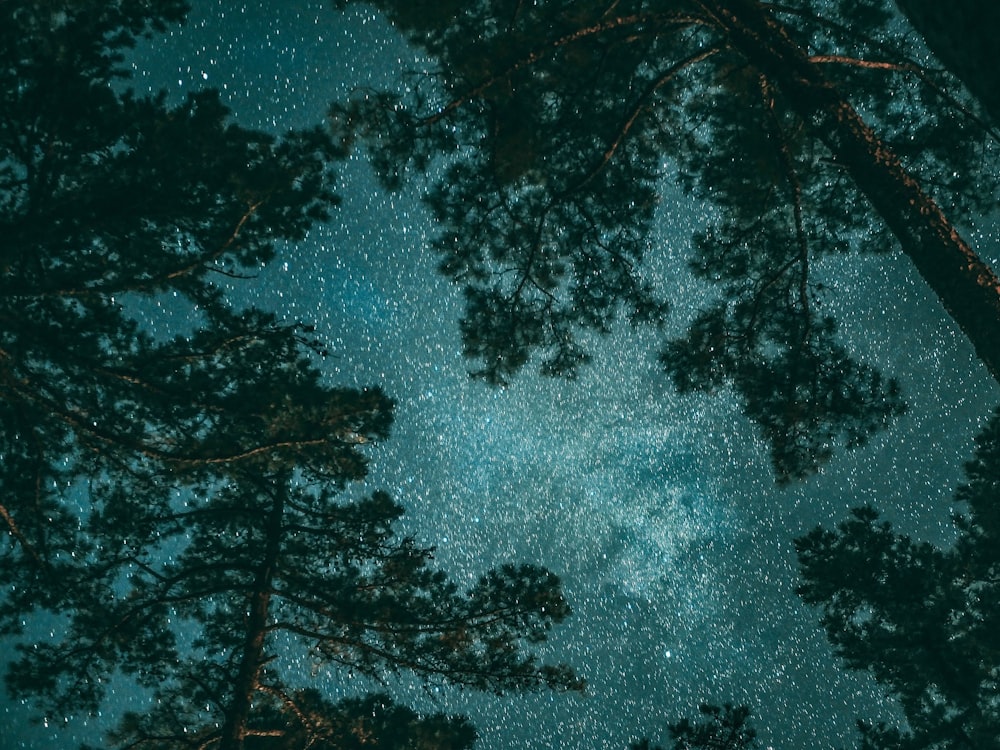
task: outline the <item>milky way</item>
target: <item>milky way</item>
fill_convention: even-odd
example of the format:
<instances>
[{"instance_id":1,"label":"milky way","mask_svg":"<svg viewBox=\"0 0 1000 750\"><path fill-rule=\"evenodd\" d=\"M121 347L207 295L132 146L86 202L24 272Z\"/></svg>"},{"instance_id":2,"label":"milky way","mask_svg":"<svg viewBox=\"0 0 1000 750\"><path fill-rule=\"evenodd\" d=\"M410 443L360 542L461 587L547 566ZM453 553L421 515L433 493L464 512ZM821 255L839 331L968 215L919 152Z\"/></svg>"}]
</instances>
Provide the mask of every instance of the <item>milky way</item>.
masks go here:
<instances>
[{"instance_id":1,"label":"milky way","mask_svg":"<svg viewBox=\"0 0 1000 750\"><path fill-rule=\"evenodd\" d=\"M977 430L1000 394L902 259L889 257L828 261L829 304L858 354L900 378L911 409L893 428L859 451L839 454L819 476L785 489L775 487L764 446L728 396L678 397L655 367L656 336L621 327L596 343L595 363L576 382L547 381L527 373L502 391L468 379L457 330L460 291L437 277L426 244L435 227L419 203L419 181L397 196L378 191L361 155L340 168L341 204L331 221L297 245L280 248L279 257L254 280L234 285L232 298L315 324L332 349L324 365L332 383L382 386L398 403L392 439L372 448L370 486L388 489L408 509L402 529L437 548L436 561L462 581L473 581L487 566L510 560L541 563L561 576L575 616L552 634L551 655L574 665L590 684L586 695L483 696L388 685L418 707L467 712L480 731L482 748L623 748L642 734L662 739L666 722L695 713L700 701L748 702L765 744L784 749L853 746L855 718L891 717L877 687L864 675L845 674L835 663L813 613L794 596L797 572L791 540L819 523L835 523L853 506L870 501L908 532L933 540L947 539L950 496ZM240 125L278 131L321 122L327 105L356 86L399 87L403 71L424 66L371 10L334 11L328 2L242 3L197 1L187 25L136 50L132 85L141 91L166 88L175 99L193 88L219 87ZM665 186L661 222L652 241L651 264L681 321L706 302L705 292L684 275L682 261L692 231L705 221L699 210ZM363 688L339 673L314 674L304 662L299 675L341 695ZM65 743L40 730L16 734L33 750ZM168 300L163 318L150 313L150 326L170 325ZM23 708L8 707L10 722L24 722Z\"/></svg>"}]
</instances>

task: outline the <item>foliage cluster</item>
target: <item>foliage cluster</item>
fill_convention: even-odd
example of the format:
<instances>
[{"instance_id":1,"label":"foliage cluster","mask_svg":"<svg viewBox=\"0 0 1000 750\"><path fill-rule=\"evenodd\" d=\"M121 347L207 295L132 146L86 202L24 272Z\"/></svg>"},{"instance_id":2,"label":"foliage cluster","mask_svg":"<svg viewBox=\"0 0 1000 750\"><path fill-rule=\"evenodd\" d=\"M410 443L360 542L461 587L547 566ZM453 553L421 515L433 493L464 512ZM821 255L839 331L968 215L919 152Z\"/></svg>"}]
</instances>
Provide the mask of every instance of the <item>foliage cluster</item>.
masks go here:
<instances>
[{"instance_id":1,"label":"foliage cluster","mask_svg":"<svg viewBox=\"0 0 1000 750\"><path fill-rule=\"evenodd\" d=\"M555 575L532 565L509 565L487 572L466 592L431 564L432 551L392 531L404 508L381 491L355 500L342 491L367 475L367 445L388 438L394 403L377 387L354 389L328 384L320 366L324 352L310 325L255 308L235 309L220 283L246 277L273 258L278 243L299 240L335 206L333 165L345 154L322 126L276 136L236 126L214 90L192 93L177 105L125 89L124 53L137 39L183 19L187 6L178 0L99 2L0 3L0 317L0 517L7 533L0 554L0 628L17 642L5 679L11 694L34 701L43 715L64 717L101 711L109 684L122 674L149 692L151 711L126 716L108 740L117 748L314 748L371 745L388 748L470 747L476 732L464 717L418 714L380 693L332 702L284 668L296 654L311 659L316 670L342 669L379 682L394 674L499 693L546 688L579 691L583 684L567 665L544 663L532 652L570 611ZM188 312L188 330L152 331L137 312L151 298ZM35 614L52 618L61 636L35 643L29 626Z\"/></svg>"},{"instance_id":2,"label":"foliage cluster","mask_svg":"<svg viewBox=\"0 0 1000 750\"><path fill-rule=\"evenodd\" d=\"M658 356L664 372L680 392L732 390L769 443L777 477L785 481L809 475L830 458L836 446L856 447L904 411L899 384L855 356L841 339L829 302L833 280L821 275L824 258L899 248L911 258L995 374L995 331L1000 319L997 279L961 239L942 211L981 215L998 201L995 132L950 72L920 62L908 30L885 0L845 0L774 5L745 0L475 2L456 14L449 4L374 1L418 49L440 62L435 74L417 77L404 95L367 92L331 109L331 122L345 148L363 142L388 187L397 187L407 174L427 172L426 200L441 229L433 242L443 274L462 287L467 305L460 332L475 375L503 384L535 358L542 373L572 378L589 359L587 332L607 333L621 312L633 324L663 328L668 302L643 263L667 251L650 243L662 184L671 180L719 217L694 235L688 270L718 292L715 300L695 313L686 333L665 339Z\"/></svg>"}]
</instances>

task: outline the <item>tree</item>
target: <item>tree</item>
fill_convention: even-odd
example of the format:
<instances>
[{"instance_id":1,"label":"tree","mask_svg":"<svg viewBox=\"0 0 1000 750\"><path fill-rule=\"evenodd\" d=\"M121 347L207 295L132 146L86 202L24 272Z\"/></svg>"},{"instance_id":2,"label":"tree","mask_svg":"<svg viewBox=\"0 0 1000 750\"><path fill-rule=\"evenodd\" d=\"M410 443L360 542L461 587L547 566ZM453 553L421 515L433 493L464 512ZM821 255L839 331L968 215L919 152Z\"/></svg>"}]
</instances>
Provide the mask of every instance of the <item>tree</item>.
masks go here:
<instances>
[{"instance_id":1,"label":"tree","mask_svg":"<svg viewBox=\"0 0 1000 750\"><path fill-rule=\"evenodd\" d=\"M904 409L897 383L854 359L838 338L834 318L823 308L830 290L815 274L822 258L852 250L898 247L909 256L995 376L1000 370L998 281L943 213L984 213L995 204L996 172L978 165L993 162L995 137L954 77L918 63L887 0L857 0L789 5L743 0L588 0L576 3L480 1L455 14L452 5L374 2L413 44L440 63L435 76L414 76L405 97L367 92L330 110L334 129L346 146L365 141L387 185L398 185L406 174L440 164L426 199L442 229L433 244L443 273L464 287L467 311L461 326L466 354L479 364L474 374L502 384L538 354L542 373L572 377L588 358L580 333L607 330L620 310L635 324L661 324L667 308L643 270L660 182L668 177L716 209L716 225L695 235L690 265L698 278L719 287L719 299L696 315L686 335L665 343L660 355L664 369L681 392L732 387L772 445L772 457L779 480L813 472L838 443L856 446Z\"/></svg>"},{"instance_id":2,"label":"tree","mask_svg":"<svg viewBox=\"0 0 1000 750\"><path fill-rule=\"evenodd\" d=\"M1000 22L1000 8L988 0L972 0L950 9L931 0L896 0L897 5L914 27L921 34L936 57L956 75L983 106L995 126L1000 124L1000 96L983 73L994 54L993 39L989 31Z\"/></svg>"},{"instance_id":3,"label":"tree","mask_svg":"<svg viewBox=\"0 0 1000 750\"><path fill-rule=\"evenodd\" d=\"M440 713L422 716L394 702L387 694L373 694L360 698L348 698L334 704L326 700L315 690L295 691L286 701L267 695L261 697L252 723L248 726L245 746L254 750L298 750L305 747L314 750L468 750L474 746L477 731L465 719ZM178 747L178 737L184 734L188 746L210 745L218 735L217 728L211 726L198 729L181 727L177 723L177 717L158 707L152 718L129 714L111 738L115 746L141 747L147 750L169 750Z\"/></svg>"},{"instance_id":4,"label":"tree","mask_svg":"<svg viewBox=\"0 0 1000 750\"><path fill-rule=\"evenodd\" d=\"M387 437L393 404L377 387L360 390L331 387L316 364L323 352L310 327L255 309L233 310L217 280L239 279L272 258L276 242L300 239L337 202L331 190L331 162L342 155L324 129L291 132L280 138L234 126L215 92L198 92L171 106L163 95L140 98L120 84L122 53L135 39L183 18L187 5L176 0L104 2L0 3L0 225L6 241L0 255L0 455L1 515L8 535L0 559L5 594L0 604L0 632L17 637L30 613L45 613L65 625L61 641L23 645L6 675L10 689L66 716L98 709L109 677L123 672L151 692L155 709L125 718L112 740L128 747L315 747L378 743L383 747L469 747L475 732L461 717L419 716L380 694L333 703L303 684L286 685L278 665L288 642L298 641L319 667L335 664L378 681L393 671L494 692L549 687L578 690L583 686L568 667L541 663L527 649L570 612L554 575L528 564L489 571L466 593L428 565L432 551L391 533L402 509L383 493L340 503L336 494L366 474L365 444ZM191 313L189 330L147 331L135 312L142 299L160 295Z\"/></svg>"},{"instance_id":5,"label":"tree","mask_svg":"<svg viewBox=\"0 0 1000 750\"><path fill-rule=\"evenodd\" d=\"M77 551L78 576L48 608L64 618L63 639L47 644L23 644L8 673L8 686L14 695L36 695L47 714L65 715L97 710L109 679L119 668L152 692L156 710L147 717L129 717L120 734L125 747L184 747L190 730L198 728L205 744L229 750L246 747L248 737L305 737L303 748L337 730L342 711L287 683L280 666L291 650L300 649L318 670L335 666L377 681L406 671L427 682L443 682L496 693L543 688L580 690L584 686L568 666L544 664L523 648L545 641L548 629L570 613L555 575L531 565L509 565L488 572L466 593L428 563L433 552L409 539L395 540L391 526L404 511L382 491L354 502L338 502L338 487L364 476L366 466L358 446L386 435L390 402L378 393L327 388L311 393L319 411L350 425L356 440L340 449L337 483L293 454L263 453L252 462L227 463L224 481L212 473L199 483L196 497L139 505L118 487L109 489L89 517L87 558ZM249 423L271 435L302 416L286 403L262 419L251 413ZM277 730L275 710L296 716L298 729ZM464 736L464 723L442 729ZM408 720L414 732L424 724Z\"/></svg>"},{"instance_id":6,"label":"tree","mask_svg":"<svg viewBox=\"0 0 1000 750\"><path fill-rule=\"evenodd\" d=\"M94 581L88 590L78 590L66 614L65 638L49 644L24 644L7 677L14 695L37 695L43 710L63 715L98 709L107 682L117 666L152 691L155 710L149 716L128 718L118 735L123 747L183 747L196 727L206 746L245 748L250 737L279 737L297 747L307 747L342 727L341 712L286 678L282 665L291 655L308 655L316 671L335 667L376 680L407 672L429 683L443 682L496 693L543 688L581 690L582 684L567 666L542 664L522 647L544 641L549 627L570 613L554 575L530 565L507 566L488 572L466 593L428 563L432 552L409 539L395 540L390 526L403 512L384 492L350 503L338 504L329 492L274 479L246 480L213 492L210 498L139 520L149 538L132 543L129 564L112 571L124 592L109 602L94 595L109 588L109 581ZM110 507L93 524L105 546L122 534L125 521ZM296 718L297 727L279 730L276 713ZM184 550L171 558L165 551L180 545ZM198 633L190 647L183 645L192 630ZM129 512L128 531L137 533Z\"/></svg>"},{"instance_id":7,"label":"tree","mask_svg":"<svg viewBox=\"0 0 1000 750\"><path fill-rule=\"evenodd\" d=\"M735 706L727 703L722 706L707 704L701 704L698 709L702 716L701 721L695 721L685 718L668 727L672 743L671 750L748 750L759 747L756 738L756 732L749 723L750 711L746 706ZM651 744L650 739L644 739L631 743L630 750L665 750L660 746Z\"/></svg>"},{"instance_id":8,"label":"tree","mask_svg":"<svg viewBox=\"0 0 1000 750\"><path fill-rule=\"evenodd\" d=\"M1000 621L1000 518L997 508L997 492L1000 487L1000 410L978 438L974 460L966 465L967 482L957 490L956 500L965 504L966 512L954 518L960 535L955 545L945 550L897 533L870 507L856 509L834 532L820 527L795 542L804 581L798 590L804 601L821 609L821 621L836 652L849 668L868 670L899 701L909 727L901 730L882 723L862 724L864 747L874 750L885 748L978 748L995 746L1000 739L1000 713L996 700L1000 659L996 636Z\"/></svg>"},{"instance_id":9,"label":"tree","mask_svg":"<svg viewBox=\"0 0 1000 750\"><path fill-rule=\"evenodd\" d=\"M60 581L59 567L81 546L75 507L84 482L124 482L145 486L135 494L147 496L157 487L166 492L197 467L202 472L271 452L314 453L319 464L350 434L308 412L309 386L297 373L316 347L306 327L258 310L231 310L217 281L242 276L269 260L278 241L298 239L336 203L331 187L332 140L319 129L289 133L281 139L232 125L215 91L192 93L178 105L169 105L163 94L143 98L124 88L123 51L137 39L183 19L187 4L179 1L4 2L0 8L0 230L5 238L0 254L0 446L1 517L10 545L4 551L5 572L20 561ZM303 417L294 430L269 439L254 431L221 435L250 408L276 409L282 398L294 400ZM167 294L173 309L189 311L190 331L155 332L137 322L138 300Z\"/></svg>"}]
</instances>

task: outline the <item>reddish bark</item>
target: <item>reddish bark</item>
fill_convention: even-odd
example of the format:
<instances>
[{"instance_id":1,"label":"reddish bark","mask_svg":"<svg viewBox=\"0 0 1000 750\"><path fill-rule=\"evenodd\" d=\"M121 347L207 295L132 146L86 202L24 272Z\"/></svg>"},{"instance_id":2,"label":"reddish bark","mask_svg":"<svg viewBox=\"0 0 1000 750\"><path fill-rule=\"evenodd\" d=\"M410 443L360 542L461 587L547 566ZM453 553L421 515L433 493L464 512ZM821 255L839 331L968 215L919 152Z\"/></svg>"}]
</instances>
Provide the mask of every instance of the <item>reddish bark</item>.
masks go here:
<instances>
[{"instance_id":1,"label":"reddish bark","mask_svg":"<svg viewBox=\"0 0 1000 750\"><path fill-rule=\"evenodd\" d=\"M277 486L278 495L274 497L268 516L265 552L252 587L244 632L244 643L238 671L232 687L231 700L226 709L226 718L222 728L219 750L243 750L254 693L259 689L260 672L264 662L264 647L268 628L269 610L273 578L281 547L285 487Z\"/></svg>"},{"instance_id":2,"label":"reddish bark","mask_svg":"<svg viewBox=\"0 0 1000 750\"><path fill-rule=\"evenodd\" d=\"M717 25L727 33L730 44L777 87L790 106L851 177L900 242L901 248L973 345L994 378L1000 383L1000 280L969 246L935 201L836 88L824 78L819 65L812 63L804 50L792 40L783 26L754 0L696 0Z\"/></svg>"}]
</instances>

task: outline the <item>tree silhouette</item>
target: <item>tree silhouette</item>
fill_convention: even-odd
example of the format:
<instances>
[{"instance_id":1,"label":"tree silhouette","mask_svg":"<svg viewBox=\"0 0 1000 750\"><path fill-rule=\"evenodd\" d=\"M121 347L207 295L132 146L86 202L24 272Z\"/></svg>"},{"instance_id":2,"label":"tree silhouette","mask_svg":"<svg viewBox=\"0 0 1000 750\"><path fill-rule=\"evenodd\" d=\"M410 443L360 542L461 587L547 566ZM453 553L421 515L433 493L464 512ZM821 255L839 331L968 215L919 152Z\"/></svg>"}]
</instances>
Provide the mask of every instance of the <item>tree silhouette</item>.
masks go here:
<instances>
[{"instance_id":1,"label":"tree silhouette","mask_svg":"<svg viewBox=\"0 0 1000 750\"><path fill-rule=\"evenodd\" d=\"M330 164L338 153L321 129L289 133L281 139L234 126L215 91L194 93L174 107L162 95L139 97L124 88L123 51L138 38L182 19L187 5L173 0L154 2L6 2L0 8L0 261L0 487L0 516L12 545L4 554L54 572L80 545L75 507L83 481L143 483L142 496L157 486L167 493L183 473L275 452L315 453L319 463L349 434L349 426L324 425L324 415L308 414L309 384L297 374L315 346L306 327L257 310L230 310L218 282L249 273L271 258L277 241L298 239L333 206ZM304 416L297 426L270 437L252 430L222 436L249 409L276 409L284 391ZM191 329L173 338L140 326L135 313L139 298L165 295L177 311L187 310ZM167 471L171 479L150 479Z\"/></svg>"},{"instance_id":2,"label":"tree silhouette","mask_svg":"<svg viewBox=\"0 0 1000 750\"><path fill-rule=\"evenodd\" d=\"M997 491L1000 486L1000 411L979 437L974 460L966 465L967 483L958 488L956 499L965 504L965 513L954 518L960 535L954 547L942 549L897 533L870 507L856 509L835 531L818 528L796 542L804 582L798 591L805 601L822 609L822 623L835 650L849 668L868 670L899 701L909 726L905 731L882 724L862 724L865 748L978 748L995 746L1000 736L1000 713L996 700L1000 662L996 636L1000 620L1000 519L997 509Z\"/></svg>"},{"instance_id":3,"label":"tree silhouette","mask_svg":"<svg viewBox=\"0 0 1000 750\"><path fill-rule=\"evenodd\" d=\"M439 62L436 75L414 75L403 97L368 91L330 109L334 130L346 147L363 141L388 186L437 164L426 199L442 229L433 242L443 273L464 287L467 310L461 327L466 352L481 377L501 384L537 356L542 373L572 377L589 358L580 333L606 330L620 311L634 323L661 324L666 305L643 270L660 182L669 177L713 208L718 221L695 237L690 264L697 277L718 287L718 300L699 312L687 334L666 343L660 356L665 371L682 391L733 388L769 440L778 479L797 478L815 470L837 444L857 445L903 410L897 384L851 356L841 343L827 305L829 288L815 271L824 257L860 249L886 251L895 245L908 255L995 376L1000 370L998 281L943 213L985 213L996 201L996 172L990 169L995 137L954 77L919 64L887 0L861 0L783 5L744 0L585 0L576 3L487 1L462 6L375 1L415 46Z\"/></svg>"},{"instance_id":4,"label":"tree silhouette","mask_svg":"<svg viewBox=\"0 0 1000 750\"><path fill-rule=\"evenodd\" d=\"M383 493L352 501L337 494L366 473L363 445L387 437L393 404L379 389L340 389L327 384L315 363L323 351L309 327L256 309L233 310L219 282L248 275L272 258L276 242L301 239L334 203L330 163L343 154L322 128L277 137L234 126L215 92L198 92L171 106L163 96L139 97L121 85L123 52L138 38L184 18L185 2L108 2L0 3L0 275L0 482L7 541L0 554L5 593L0 605L0 633L17 638L33 612L58 620L62 637L46 644L22 643L6 676L10 691L64 717L100 709L109 677L123 673L151 692L152 711L125 717L112 741L124 747L336 747L377 743L382 747L470 746L475 732L461 717L419 716L379 694L335 703L282 673L281 660L298 644L319 669L334 666L379 682L395 672L497 693L538 688L581 689L569 667L542 663L529 649L570 612L554 575L528 564L489 571L466 593L429 565L432 550L394 536L391 527L403 510ZM138 322L139 300L156 296L189 313L187 330L151 331Z\"/></svg>"},{"instance_id":5,"label":"tree silhouette","mask_svg":"<svg viewBox=\"0 0 1000 750\"><path fill-rule=\"evenodd\" d=\"M983 106L995 126L1000 126L1000 96L995 87L990 85L988 76L983 75L984 65L994 56L993 38L989 31L1000 22L1000 8L988 0L970 0L952 8L927 0L896 0L896 4L924 39L937 58L955 74Z\"/></svg>"},{"instance_id":6,"label":"tree silhouette","mask_svg":"<svg viewBox=\"0 0 1000 750\"><path fill-rule=\"evenodd\" d=\"M506 566L487 572L466 592L428 565L433 550L393 536L392 526L403 510L382 491L356 501L342 501L325 472L320 483L308 483L310 467L292 456L272 453L252 463L227 463L227 478L209 475L194 498L179 494L169 502L141 506L116 488L104 494L88 520L89 555L76 554L79 575L48 608L62 614L64 638L45 644L23 644L7 675L13 695L36 695L47 716L98 710L108 681L118 668L152 691L157 709L148 717L129 717L121 733L128 746L183 747L188 740L183 730L198 728L208 745L236 749L275 721L274 710L291 711L310 742L335 730L340 712L286 681L280 664L297 649L311 659L315 669L340 668L375 680L406 672L428 682L443 682L496 693L543 688L582 690L582 683L567 666L542 664L524 646L544 642L549 627L570 614L555 575L530 565ZM378 393L328 389L319 393L321 411L351 425L357 440L338 456L340 485L365 475L359 445L385 435L389 402ZM261 427L273 433L296 418L295 410L275 410ZM272 725L266 736L279 736Z\"/></svg>"},{"instance_id":7,"label":"tree silhouette","mask_svg":"<svg viewBox=\"0 0 1000 750\"><path fill-rule=\"evenodd\" d=\"M306 689L284 696L264 695L258 698L258 706L252 721L248 726L244 746L251 750L457 750L466 750L474 746L477 731L464 719L440 713L422 716L394 702L387 694L374 694L359 698L344 699L334 704L326 700L316 691ZM129 714L111 738L115 746L139 747L148 750L171 750L178 747L198 747L213 744L218 733L216 727L185 727L177 723L179 717L159 707L151 717ZM182 735L187 739L182 745L177 741Z\"/></svg>"},{"instance_id":8,"label":"tree silhouette","mask_svg":"<svg viewBox=\"0 0 1000 750\"><path fill-rule=\"evenodd\" d=\"M722 706L703 704L699 706L701 721L693 721L687 717L668 727L672 743L669 750L750 750L759 746L756 740L756 732L749 723L750 711L746 706L735 706L727 703ZM648 738L630 744L630 750L666 750L661 746L652 744Z\"/></svg>"}]
</instances>

